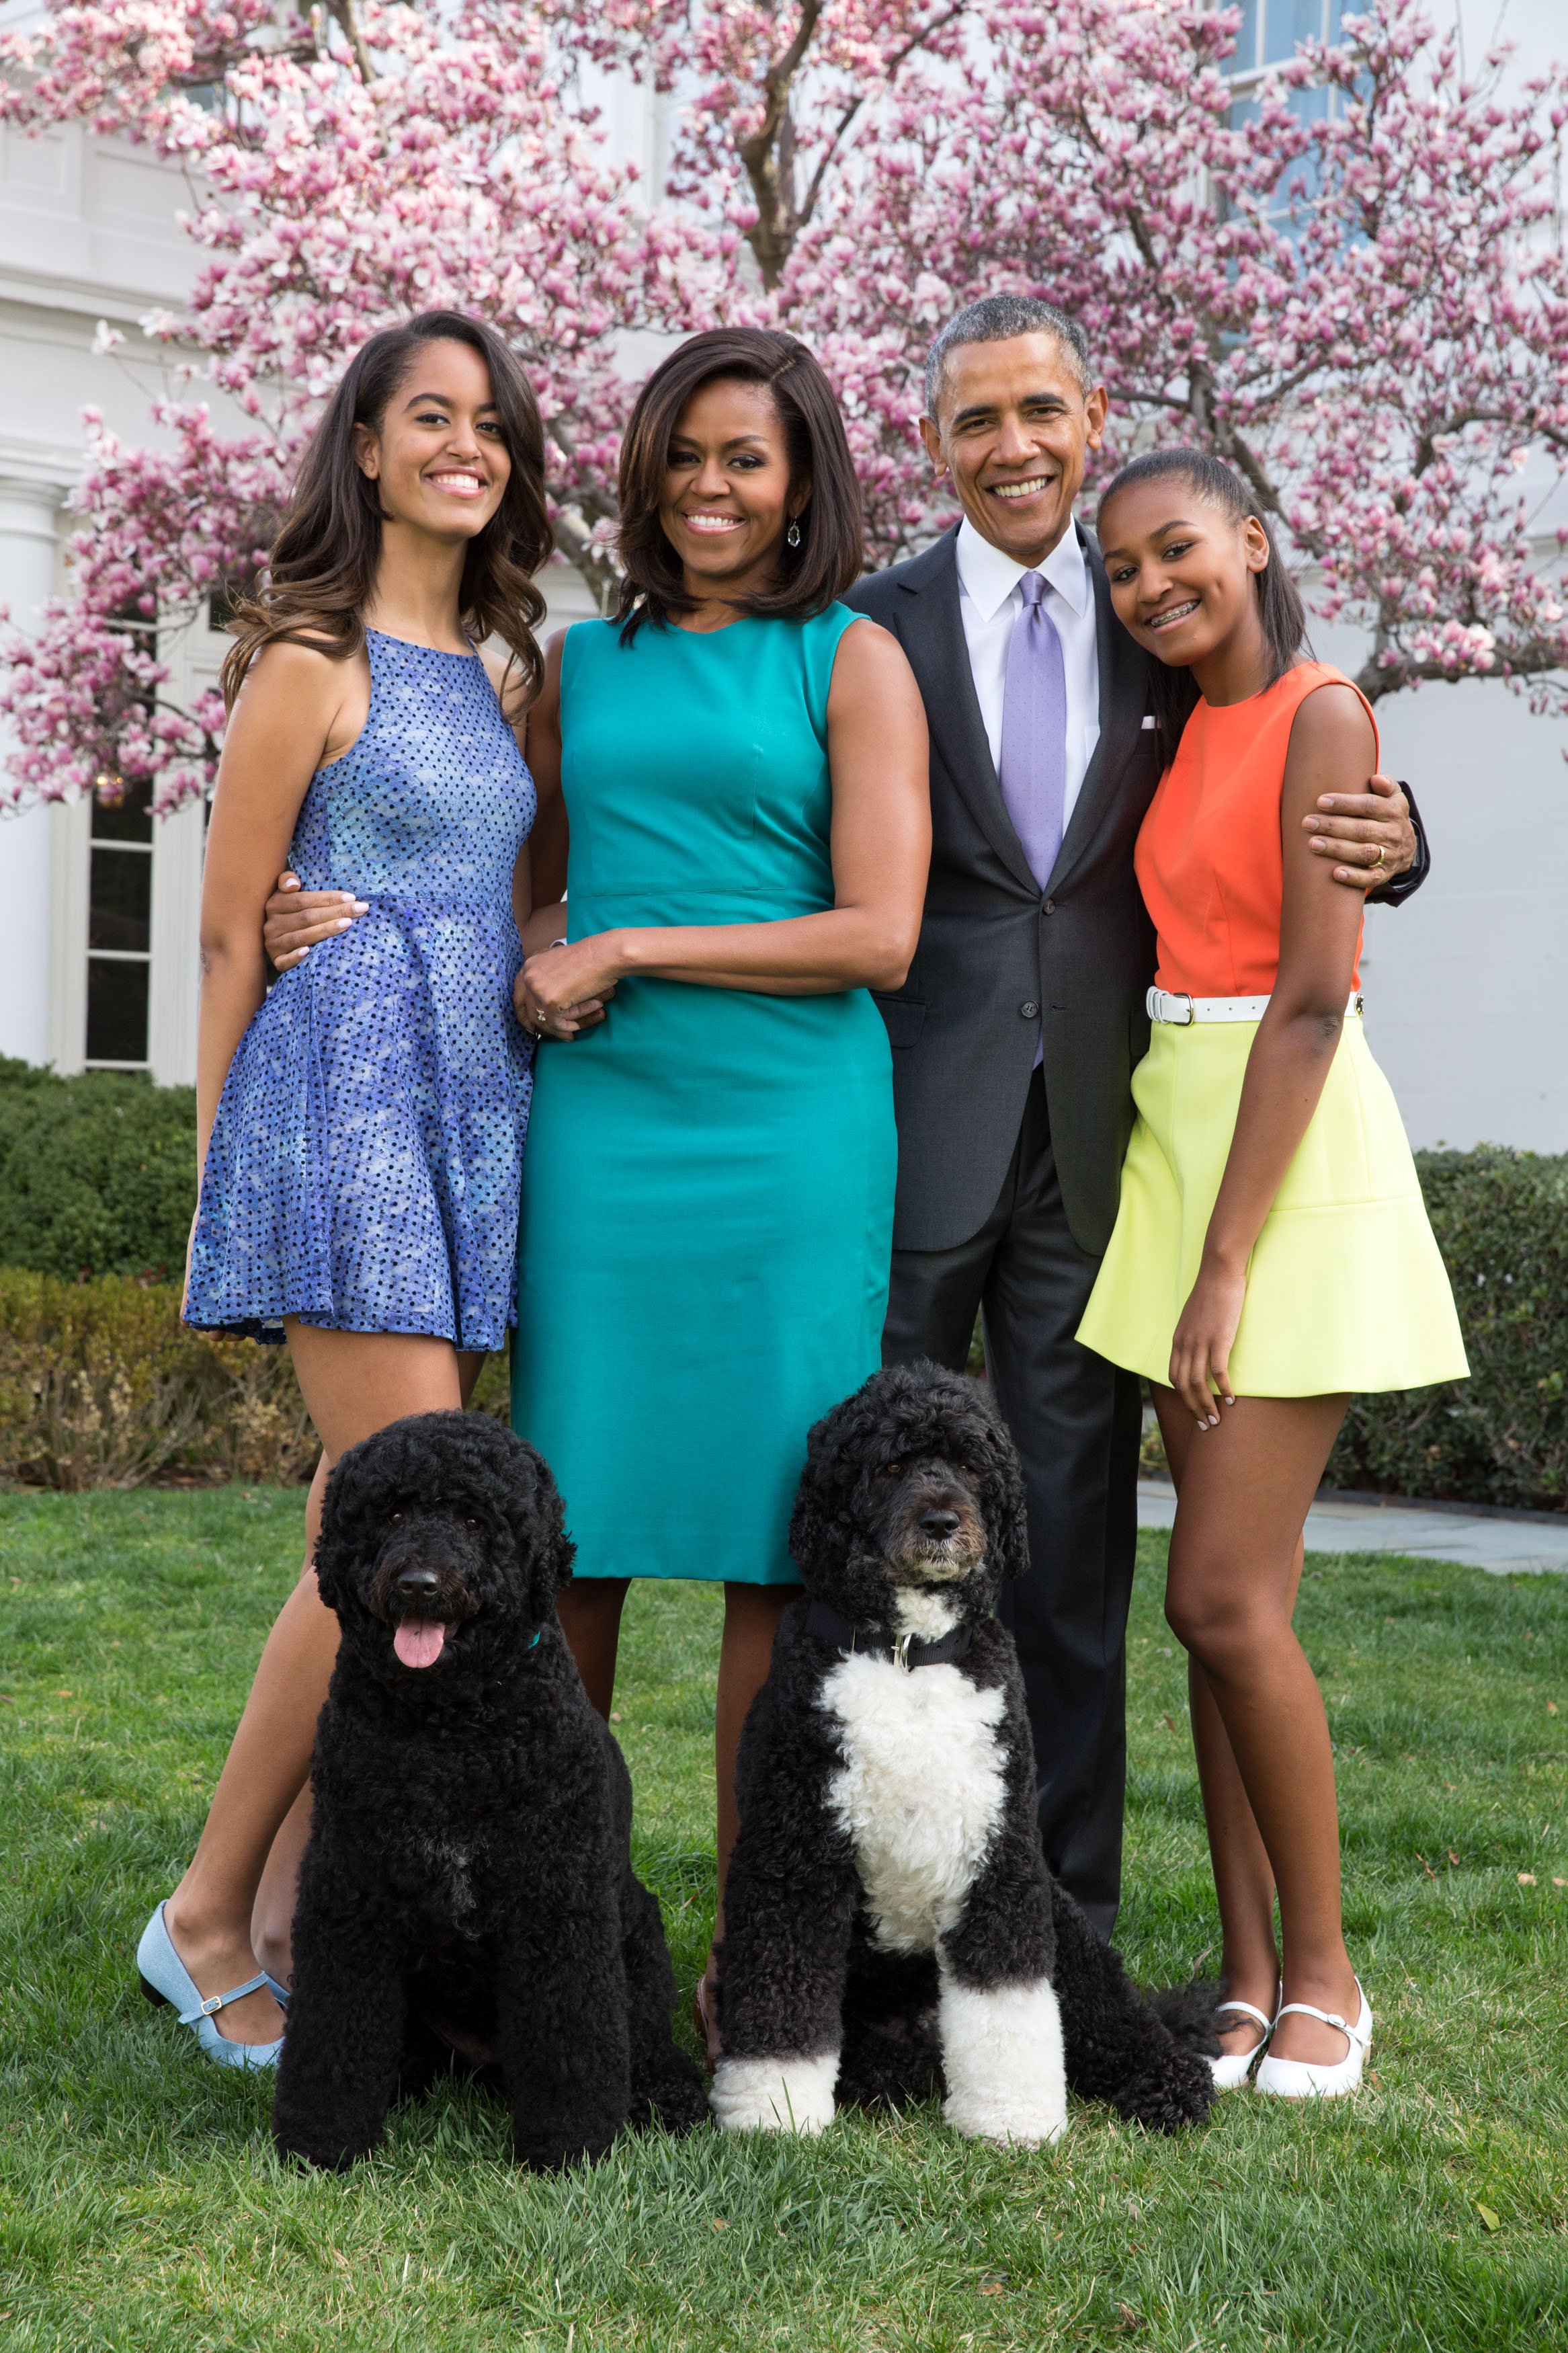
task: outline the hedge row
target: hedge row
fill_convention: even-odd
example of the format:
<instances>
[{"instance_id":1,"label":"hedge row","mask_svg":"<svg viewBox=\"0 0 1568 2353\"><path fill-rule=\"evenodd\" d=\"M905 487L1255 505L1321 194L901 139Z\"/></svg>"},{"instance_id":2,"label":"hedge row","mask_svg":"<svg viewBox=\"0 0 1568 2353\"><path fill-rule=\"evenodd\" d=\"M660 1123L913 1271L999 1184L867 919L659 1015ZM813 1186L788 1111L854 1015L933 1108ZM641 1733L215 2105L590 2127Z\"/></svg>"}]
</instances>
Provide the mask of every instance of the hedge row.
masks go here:
<instances>
[{"instance_id":1,"label":"hedge row","mask_svg":"<svg viewBox=\"0 0 1568 2353\"><path fill-rule=\"evenodd\" d=\"M0 1267L0 1480L61 1489L241 1480L287 1483L310 1480L319 1452L285 1347L188 1331L178 1319L178 1290L110 1275L83 1283ZM507 1399L503 1360L489 1359L475 1403L484 1409L504 1414Z\"/></svg>"},{"instance_id":2,"label":"hedge row","mask_svg":"<svg viewBox=\"0 0 1568 2353\"><path fill-rule=\"evenodd\" d=\"M1546 1157L1486 1146L1471 1153L1442 1152L1416 1155L1431 1220L1454 1287L1471 1371L1470 1380L1433 1388L1353 1399L1330 1468L1330 1480L1344 1487L1534 1509L1568 1510L1568 1156Z\"/></svg>"},{"instance_id":3,"label":"hedge row","mask_svg":"<svg viewBox=\"0 0 1568 2353\"><path fill-rule=\"evenodd\" d=\"M0 1060L0 1477L68 1487L165 1477L293 1480L309 1475L315 1451L285 1351L183 1331L170 1278L181 1270L194 1196L194 1099L189 1090L156 1090L142 1078L99 1072L70 1081ZM1465 1385L1354 1399L1329 1472L1341 1486L1499 1504L1568 1510L1568 1160L1485 1148L1417 1155L1423 1189L1456 1292L1473 1376ZM479 1401L501 1411L505 1378L492 1359Z\"/></svg>"},{"instance_id":4,"label":"hedge row","mask_svg":"<svg viewBox=\"0 0 1568 2353\"><path fill-rule=\"evenodd\" d=\"M113 1273L171 1282L181 1274L195 1200L195 1111L194 1090L155 1088L145 1076L95 1071L69 1080L0 1057L0 1263L72 1279Z\"/></svg>"}]
</instances>

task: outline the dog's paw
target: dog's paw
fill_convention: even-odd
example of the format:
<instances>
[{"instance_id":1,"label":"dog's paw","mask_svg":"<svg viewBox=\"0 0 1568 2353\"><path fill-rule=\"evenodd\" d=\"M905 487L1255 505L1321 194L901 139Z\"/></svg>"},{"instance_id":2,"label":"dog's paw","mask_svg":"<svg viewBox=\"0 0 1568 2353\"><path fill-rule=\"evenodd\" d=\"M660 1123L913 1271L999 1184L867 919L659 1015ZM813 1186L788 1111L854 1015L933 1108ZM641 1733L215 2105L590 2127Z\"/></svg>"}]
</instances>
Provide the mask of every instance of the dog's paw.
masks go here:
<instances>
[{"instance_id":1,"label":"dog's paw","mask_svg":"<svg viewBox=\"0 0 1568 2353\"><path fill-rule=\"evenodd\" d=\"M1166 2133L1175 2133L1205 2121L1217 2096L1208 2059L1175 2042L1161 2057L1161 2063L1118 2087L1112 2103L1122 2118Z\"/></svg>"},{"instance_id":2,"label":"dog's paw","mask_svg":"<svg viewBox=\"0 0 1568 2353\"><path fill-rule=\"evenodd\" d=\"M373 2153L374 2144L369 2141L348 2143L275 2133L274 2139L278 2154L282 2160L299 2168L344 2173Z\"/></svg>"},{"instance_id":3,"label":"dog's paw","mask_svg":"<svg viewBox=\"0 0 1568 2353\"><path fill-rule=\"evenodd\" d=\"M721 2130L735 2131L756 2130L817 2134L832 2123L836 2112L834 2094L840 2054L836 2051L813 2058L721 2059L715 2070L710 2105Z\"/></svg>"},{"instance_id":4,"label":"dog's paw","mask_svg":"<svg viewBox=\"0 0 1568 2353\"><path fill-rule=\"evenodd\" d=\"M1033 2147L1058 2138L1067 2127L1067 2088L1059 2008L1049 1981L982 1989L964 1986L943 1974L940 2007L943 2069L949 2090L942 2112L950 2127L964 2137L1006 2145Z\"/></svg>"},{"instance_id":5,"label":"dog's paw","mask_svg":"<svg viewBox=\"0 0 1568 2353\"><path fill-rule=\"evenodd\" d=\"M678 2137L710 2121L708 2093L697 2063L672 2044L649 2069L634 2076L629 2123L635 2130L660 2129Z\"/></svg>"},{"instance_id":6,"label":"dog's paw","mask_svg":"<svg viewBox=\"0 0 1568 2353\"><path fill-rule=\"evenodd\" d=\"M579 2166L595 2164L606 2155L616 2137L613 2131L570 2138L532 2130L525 2132L514 2129L513 2152L516 2162L526 2170L542 2173L557 2173Z\"/></svg>"}]
</instances>

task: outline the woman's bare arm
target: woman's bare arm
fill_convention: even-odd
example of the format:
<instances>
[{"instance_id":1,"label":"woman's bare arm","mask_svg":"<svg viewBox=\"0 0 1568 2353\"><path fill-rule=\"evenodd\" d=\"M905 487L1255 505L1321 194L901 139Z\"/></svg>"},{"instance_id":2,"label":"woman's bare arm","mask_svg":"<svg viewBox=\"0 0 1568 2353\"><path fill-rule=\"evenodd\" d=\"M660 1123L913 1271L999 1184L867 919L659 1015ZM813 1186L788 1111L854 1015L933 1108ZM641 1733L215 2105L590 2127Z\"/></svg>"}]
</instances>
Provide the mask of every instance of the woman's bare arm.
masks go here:
<instances>
[{"instance_id":1,"label":"woman's bare arm","mask_svg":"<svg viewBox=\"0 0 1568 2353\"><path fill-rule=\"evenodd\" d=\"M1173 1337L1170 1383L1201 1424L1215 1420L1215 1398L1231 1399L1228 1361L1244 1300L1247 1261L1322 1092L1341 1037L1362 922L1361 896L1336 883L1330 863L1315 856L1300 824L1323 793L1353 790L1374 763L1376 736L1361 702L1349 687L1325 686L1305 698L1293 723L1281 798L1283 896L1279 974L1248 1058L1233 1139L1207 1233L1198 1276Z\"/></svg>"},{"instance_id":2,"label":"woman's bare arm","mask_svg":"<svg viewBox=\"0 0 1568 2353\"><path fill-rule=\"evenodd\" d=\"M296 819L312 775L358 733L355 712L363 696L358 664L333 660L308 645L275 644L264 649L251 668L228 722L206 843L200 923L202 978L197 1052L198 1175L205 1162L217 1105L236 1048L266 992L261 913L286 857Z\"/></svg>"},{"instance_id":3,"label":"woman's bare arm","mask_svg":"<svg viewBox=\"0 0 1568 2353\"><path fill-rule=\"evenodd\" d=\"M562 747L560 711L561 662L566 630L554 632L545 646L545 668L542 688L519 731L519 740L536 786L537 813L524 854L528 865L529 892L526 907L514 894L520 933L526 955L548 946L564 930L563 902L566 881L566 823L561 787Z\"/></svg>"},{"instance_id":4,"label":"woman's bare arm","mask_svg":"<svg viewBox=\"0 0 1568 2353\"><path fill-rule=\"evenodd\" d=\"M630 975L678 979L706 986L782 995L835 993L859 987L891 988L901 984L918 939L930 854L929 749L923 706L907 659L890 634L862 619L845 633L837 650L828 703L828 750L833 795L831 844L836 904L821 913L753 923L617 930L528 958L519 1003L551 1018L574 999L596 995Z\"/></svg>"}]
</instances>

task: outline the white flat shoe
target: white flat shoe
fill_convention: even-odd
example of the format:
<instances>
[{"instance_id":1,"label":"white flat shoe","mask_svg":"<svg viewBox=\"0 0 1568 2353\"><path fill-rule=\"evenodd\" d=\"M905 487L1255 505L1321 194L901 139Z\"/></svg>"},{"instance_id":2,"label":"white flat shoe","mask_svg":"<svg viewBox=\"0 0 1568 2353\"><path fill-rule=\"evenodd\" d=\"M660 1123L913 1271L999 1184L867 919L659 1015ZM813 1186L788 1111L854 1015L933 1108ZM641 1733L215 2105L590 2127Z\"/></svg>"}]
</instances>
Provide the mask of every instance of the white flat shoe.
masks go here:
<instances>
[{"instance_id":1,"label":"white flat shoe","mask_svg":"<svg viewBox=\"0 0 1568 2353\"><path fill-rule=\"evenodd\" d=\"M1350 2048L1345 2058L1336 2063L1326 2064L1265 2056L1253 2084L1258 2093L1287 2098L1327 2097L1353 2093L1359 2086L1373 2030L1373 2015L1358 1978L1359 2014L1353 2024L1344 2018L1303 2003L1286 2003L1279 2012L1280 2018L1293 2011L1309 2015L1345 2034Z\"/></svg>"},{"instance_id":2,"label":"white flat shoe","mask_svg":"<svg viewBox=\"0 0 1568 2353\"><path fill-rule=\"evenodd\" d=\"M1217 2004L1217 2011L1237 2011L1255 2021L1263 2031L1258 2041L1243 2052L1222 2052L1218 2056L1211 2056L1209 2061L1215 2088L1221 2090L1238 2087L1245 2084L1254 2061L1265 2051L1272 2033L1274 2021L1250 2003L1237 2000L1227 2000Z\"/></svg>"}]
</instances>

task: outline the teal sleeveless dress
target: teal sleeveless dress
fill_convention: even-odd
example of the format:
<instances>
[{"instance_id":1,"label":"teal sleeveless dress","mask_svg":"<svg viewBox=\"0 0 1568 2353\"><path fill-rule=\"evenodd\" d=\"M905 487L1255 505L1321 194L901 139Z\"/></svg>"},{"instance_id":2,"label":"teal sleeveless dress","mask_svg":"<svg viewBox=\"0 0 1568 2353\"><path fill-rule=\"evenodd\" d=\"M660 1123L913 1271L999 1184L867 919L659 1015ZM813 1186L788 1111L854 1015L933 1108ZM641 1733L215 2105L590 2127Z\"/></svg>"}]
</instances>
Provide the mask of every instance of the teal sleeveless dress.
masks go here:
<instances>
[{"instance_id":1,"label":"teal sleeveless dress","mask_svg":"<svg viewBox=\"0 0 1568 2353\"><path fill-rule=\"evenodd\" d=\"M583 1577L667 1577L767 1584L796 1581L786 1533L810 1425L877 1368L889 1269L896 1155L889 1050L882 1018L867 991L790 997L642 977L621 982L603 1025L573 1042L541 1047L522 1186L512 1424L552 1465ZM563 788L569 826L568 936L622 927L746 923L822 912L833 906L826 710L837 646L857 617L837 605L805 623L747 617L710 635L646 626L624 647L615 623L584 622L569 630L562 659Z\"/></svg>"}]
</instances>

